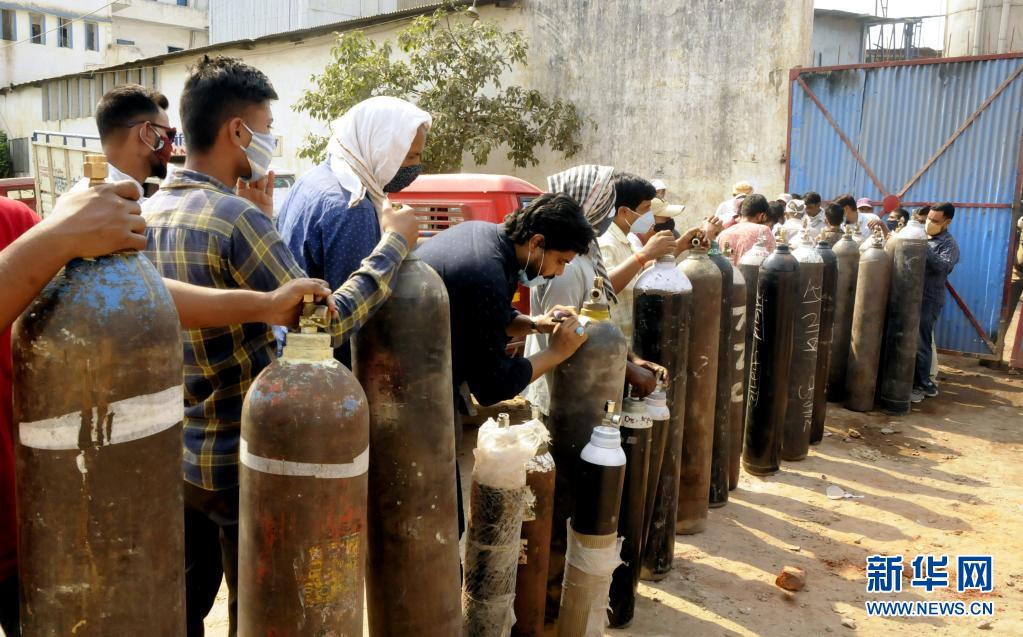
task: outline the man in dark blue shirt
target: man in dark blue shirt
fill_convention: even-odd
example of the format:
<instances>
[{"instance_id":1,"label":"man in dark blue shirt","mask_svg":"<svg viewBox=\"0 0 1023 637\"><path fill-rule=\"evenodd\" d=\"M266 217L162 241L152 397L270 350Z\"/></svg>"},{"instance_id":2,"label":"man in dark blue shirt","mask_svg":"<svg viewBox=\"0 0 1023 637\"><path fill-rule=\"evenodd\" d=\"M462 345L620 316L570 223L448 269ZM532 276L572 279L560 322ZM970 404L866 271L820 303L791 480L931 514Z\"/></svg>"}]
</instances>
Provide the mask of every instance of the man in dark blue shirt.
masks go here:
<instances>
[{"instance_id":1,"label":"man in dark blue shirt","mask_svg":"<svg viewBox=\"0 0 1023 637\"><path fill-rule=\"evenodd\" d=\"M946 298L945 285L949 275L960 259L958 244L948 230L955 213L955 207L950 203L946 202L933 205L927 214L926 229L929 236L920 322L918 347L914 380L914 388L911 398L912 402L919 403L926 397L932 397L938 394L937 386L930 380L930 373L932 357L932 342L935 322L940 314Z\"/></svg>"},{"instance_id":2,"label":"man in dark blue shirt","mask_svg":"<svg viewBox=\"0 0 1023 637\"><path fill-rule=\"evenodd\" d=\"M457 394L463 382L482 405L490 405L516 396L530 383L571 356L585 340L585 334L577 333L578 322L574 315L557 324L553 313L567 310L558 306L540 318L521 315L511 305L519 281L530 287L563 273L565 266L577 255L586 254L594 234L579 205L565 194L545 194L536 198L524 209L511 213L502 225L483 222L463 222L422 243L417 252L418 256L437 271L447 287L451 309L453 384ZM550 346L528 358L513 358L506 353L506 346L511 338L524 336L534 331L551 334ZM461 404L458 411L465 414L468 405Z\"/></svg>"}]
</instances>

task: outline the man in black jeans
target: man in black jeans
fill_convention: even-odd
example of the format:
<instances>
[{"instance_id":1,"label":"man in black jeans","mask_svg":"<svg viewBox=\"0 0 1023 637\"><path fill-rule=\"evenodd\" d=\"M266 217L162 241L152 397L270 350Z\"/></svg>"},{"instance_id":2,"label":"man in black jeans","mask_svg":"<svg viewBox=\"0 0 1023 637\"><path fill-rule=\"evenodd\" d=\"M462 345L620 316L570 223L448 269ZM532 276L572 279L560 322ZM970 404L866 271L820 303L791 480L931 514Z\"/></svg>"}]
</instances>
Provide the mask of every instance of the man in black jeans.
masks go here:
<instances>
[{"instance_id":1,"label":"man in black jeans","mask_svg":"<svg viewBox=\"0 0 1023 637\"><path fill-rule=\"evenodd\" d=\"M929 236L923 295L914 381L914 387L911 397L912 402L919 403L926 397L933 397L938 395L938 388L930 379L932 352L931 346L935 322L940 314L946 298L945 284L949 275L959 260L960 256L958 245L948 228L954 216L955 208L951 203L945 202L931 206L927 215L926 230Z\"/></svg>"}]
</instances>

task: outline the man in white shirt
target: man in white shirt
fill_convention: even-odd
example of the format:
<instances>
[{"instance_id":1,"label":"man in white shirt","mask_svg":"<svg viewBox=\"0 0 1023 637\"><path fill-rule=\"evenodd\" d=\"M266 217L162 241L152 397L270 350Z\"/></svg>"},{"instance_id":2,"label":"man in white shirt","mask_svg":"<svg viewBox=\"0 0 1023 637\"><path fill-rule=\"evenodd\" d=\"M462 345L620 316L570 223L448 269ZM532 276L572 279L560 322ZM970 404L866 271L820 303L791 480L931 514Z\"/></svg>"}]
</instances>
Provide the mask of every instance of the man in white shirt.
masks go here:
<instances>
[{"instance_id":1,"label":"man in white shirt","mask_svg":"<svg viewBox=\"0 0 1023 637\"><path fill-rule=\"evenodd\" d=\"M166 97L160 93L139 85L129 84L116 87L102 97L96 109L96 121L104 154L108 162L108 182L131 180L138 188L140 203L145 201L143 183L151 176L162 180L166 175L176 130L170 126L167 110L169 103ZM82 179L71 188L71 193L88 188L88 179Z\"/></svg>"},{"instance_id":2,"label":"man in white shirt","mask_svg":"<svg viewBox=\"0 0 1023 637\"><path fill-rule=\"evenodd\" d=\"M807 219L809 228L812 234L815 238L819 236L826 226L825 216L822 211L821 196L816 192L810 191L804 194L803 200L805 207L804 214L804 218Z\"/></svg>"},{"instance_id":3,"label":"man in white shirt","mask_svg":"<svg viewBox=\"0 0 1023 637\"><path fill-rule=\"evenodd\" d=\"M836 198L835 203L843 208L846 220L842 227L855 224L859 232L857 242L861 244L873 234L874 229L882 226L882 232L886 235L886 227L877 215L872 212L873 208L868 198L862 198L857 201L849 194Z\"/></svg>"},{"instance_id":4,"label":"man in white shirt","mask_svg":"<svg viewBox=\"0 0 1023 637\"><path fill-rule=\"evenodd\" d=\"M748 182L744 181L740 181L733 184L732 194L732 198L726 200L719 205L715 214L727 227L737 216L743 199L749 194L753 193L753 186Z\"/></svg>"}]
</instances>

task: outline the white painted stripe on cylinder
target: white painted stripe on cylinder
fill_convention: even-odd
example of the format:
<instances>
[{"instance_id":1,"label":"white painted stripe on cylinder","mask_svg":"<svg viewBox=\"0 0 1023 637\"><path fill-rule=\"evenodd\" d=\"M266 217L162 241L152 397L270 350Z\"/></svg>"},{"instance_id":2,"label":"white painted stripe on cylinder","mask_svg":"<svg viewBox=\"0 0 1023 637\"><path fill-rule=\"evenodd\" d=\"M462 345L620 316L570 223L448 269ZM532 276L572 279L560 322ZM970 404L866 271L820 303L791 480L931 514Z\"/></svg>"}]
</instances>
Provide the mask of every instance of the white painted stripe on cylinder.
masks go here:
<instances>
[{"instance_id":1,"label":"white painted stripe on cylinder","mask_svg":"<svg viewBox=\"0 0 1023 637\"><path fill-rule=\"evenodd\" d=\"M90 438L93 444L103 446L138 440L164 431L182 422L184 415L184 400L183 385L177 385L156 393L119 400L107 405L102 420L97 407L91 407ZM80 448L80 430L85 424L84 412L76 412L66 415L30 422L21 423L18 430L20 443L26 447L51 450L71 450ZM103 433L109 418L111 432L108 440Z\"/></svg>"},{"instance_id":2,"label":"white painted stripe on cylinder","mask_svg":"<svg viewBox=\"0 0 1023 637\"><path fill-rule=\"evenodd\" d=\"M357 477L367 472L369 463L369 446L349 463L312 463L266 458L249 452L247 441L242 437L240 444L240 460L242 464L249 468L263 473L288 476L311 477L326 479L340 479Z\"/></svg>"}]
</instances>

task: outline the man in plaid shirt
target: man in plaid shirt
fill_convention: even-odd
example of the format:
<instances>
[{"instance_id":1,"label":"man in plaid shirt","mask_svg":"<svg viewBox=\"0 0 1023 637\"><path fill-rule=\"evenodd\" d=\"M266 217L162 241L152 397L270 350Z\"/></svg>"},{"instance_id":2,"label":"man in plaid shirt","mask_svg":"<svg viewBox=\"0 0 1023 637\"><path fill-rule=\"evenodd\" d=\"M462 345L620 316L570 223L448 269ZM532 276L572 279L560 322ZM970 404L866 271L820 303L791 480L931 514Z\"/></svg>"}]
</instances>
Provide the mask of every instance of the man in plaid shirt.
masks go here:
<instances>
[{"instance_id":1,"label":"man in plaid shirt","mask_svg":"<svg viewBox=\"0 0 1023 637\"><path fill-rule=\"evenodd\" d=\"M272 210L272 176L267 174L273 147L271 101L278 97L265 74L233 58L202 58L191 70L182 94L181 118L189 153L184 169L176 171L142 209L147 222L147 255L165 277L213 288L237 288L269 291L305 275L273 227L266 210ZM222 576L226 575L230 593L230 634L235 635L238 510L238 456L242 401L252 381L272 360L276 343L269 324L248 323L219 328L188 330L184 336L185 378L184 467L185 487L186 577L188 635L203 635L203 619L212 607ZM418 225L411 210L395 211L386 206L381 215L382 238L373 251L332 295L340 316L330 323L336 346L350 337L390 295L392 278L416 237Z\"/></svg>"}]
</instances>

